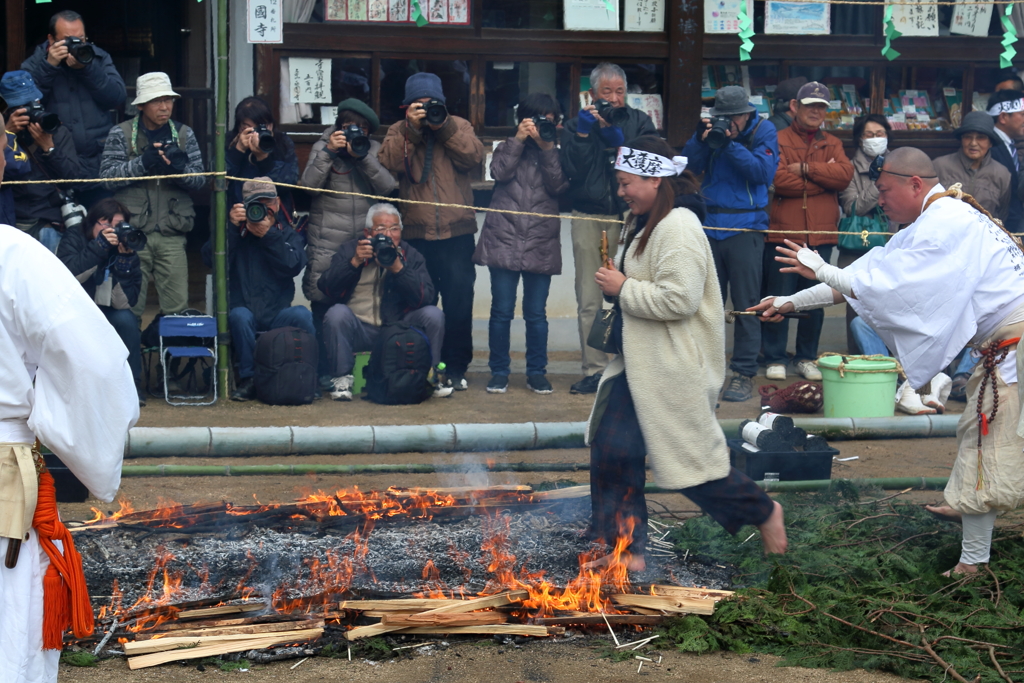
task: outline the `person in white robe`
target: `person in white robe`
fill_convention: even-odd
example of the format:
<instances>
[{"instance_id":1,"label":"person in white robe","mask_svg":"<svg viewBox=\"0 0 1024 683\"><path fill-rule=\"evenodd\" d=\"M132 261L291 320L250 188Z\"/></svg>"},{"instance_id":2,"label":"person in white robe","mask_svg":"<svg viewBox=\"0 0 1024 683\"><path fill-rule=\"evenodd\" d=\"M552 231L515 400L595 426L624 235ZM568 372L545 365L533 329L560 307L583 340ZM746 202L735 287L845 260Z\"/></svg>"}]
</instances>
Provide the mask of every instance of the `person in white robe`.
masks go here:
<instances>
[{"instance_id":1,"label":"person in white robe","mask_svg":"<svg viewBox=\"0 0 1024 683\"><path fill-rule=\"evenodd\" d=\"M963 518L963 540L960 560L951 573L972 573L989 560L992 533L997 512L1015 509L1024 501L1024 430L1018 384L1020 338L1024 332L1024 255L1019 242L980 211L955 196L945 196L929 158L920 150L902 147L885 157L876 170L879 204L895 224L910 224L881 247L876 247L843 270L825 263L814 251L791 242L779 249L778 260L788 264L790 270L823 283L791 297L769 297L750 310L760 310L765 320L781 319L776 314L848 302L898 357L914 390L921 389L968 345L997 361L994 370L987 375L984 361L977 364L968 386L968 402L957 428L958 454L944 494L947 504Z\"/></svg>"},{"instance_id":2,"label":"person in white robe","mask_svg":"<svg viewBox=\"0 0 1024 683\"><path fill-rule=\"evenodd\" d=\"M32 525L38 483L31 448L37 438L60 458L93 495L104 501L112 500L119 486L126 435L139 416L138 400L124 344L66 267L36 240L14 227L0 224L0 537L0 680L4 683L55 683L60 650L43 650L43 576L50 562ZM8 568L8 548L21 541L16 564Z\"/></svg>"}]
</instances>

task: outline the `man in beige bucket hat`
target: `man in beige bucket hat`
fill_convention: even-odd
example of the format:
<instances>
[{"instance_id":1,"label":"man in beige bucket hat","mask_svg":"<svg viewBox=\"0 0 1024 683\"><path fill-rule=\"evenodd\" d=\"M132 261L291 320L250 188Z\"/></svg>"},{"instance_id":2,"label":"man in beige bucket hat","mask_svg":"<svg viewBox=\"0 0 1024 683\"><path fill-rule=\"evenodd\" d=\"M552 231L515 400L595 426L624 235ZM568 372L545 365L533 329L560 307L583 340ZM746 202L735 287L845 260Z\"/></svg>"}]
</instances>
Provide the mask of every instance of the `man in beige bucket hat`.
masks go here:
<instances>
[{"instance_id":1,"label":"man in beige bucket hat","mask_svg":"<svg viewBox=\"0 0 1024 683\"><path fill-rule=\"evenodd\" d=\"M140 252L142 275L142 295L133 310L140 319L146 305L146 294L150 277L154 277L161 313L175 315L188 307L188 276L185 249L186 235L194 225L195 212L189 192L201 189L208 180L203 176L163 178L159 176L199 173L205 171L195 134L189 127L171 119L176 94L166 73L152 71L137 78L136 96L133 103L139 110L138 116L111 128L106 142L100 172L103 179L134 178L139 180L111 180L105 183L107 188L115 191L115 197L129 208L133 216L133 224L148 235L147 247Z\"/></svg>"}]
</instances>

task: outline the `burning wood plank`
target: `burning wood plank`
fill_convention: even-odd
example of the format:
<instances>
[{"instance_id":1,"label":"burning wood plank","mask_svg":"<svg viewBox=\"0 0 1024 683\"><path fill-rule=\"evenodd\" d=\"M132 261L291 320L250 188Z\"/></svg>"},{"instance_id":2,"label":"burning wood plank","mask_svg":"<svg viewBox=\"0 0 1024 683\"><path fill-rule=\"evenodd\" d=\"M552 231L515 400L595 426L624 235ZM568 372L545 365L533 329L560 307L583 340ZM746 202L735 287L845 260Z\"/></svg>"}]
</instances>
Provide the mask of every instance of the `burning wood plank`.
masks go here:
<instances>
[{"instance_id":1,"label":"burning wood plank","mask_svg":"<svg viewBox=\"0 0 1024 683\"><path fill-rule=\"evenodd\" d=\"M548 626L589 625L604 625L605 621L600 614L585 613L580 615L538 618L533 620L535 624ZM610 625L631 625L652 626L661 624L664 620L663 616L620 614L616 615L608 614L606 619Z\"/></svg>"},{"instance_id":2,"label":"burning wood plank","mask_svg":"<svg viewBox=\"0 0 1024 683\"><path fill-rule=\"evenodd\" d=\"M234 614L240 614L267 610L267 605L261 602L259 603L251 603L232 605L223 605L214 607L182 611L177 614L177 618L180 620L200 619L215 616Z\"/></svg>"},{"instance_id":3,"label":"burning wood plank","mask_svg":"<svg viewBox=\"0 0 1024 683\"><path fill-rule=\"evenodd\" d=\"M421 615L446 614L458 614L497 607L525 600L529 594L527 590L519 590L486 597L462 601L457 604L444 606L421 613ZM375 624L355 628L347 632L344 636L349 640L356 640L362 638L369 637L401 629L401 627L395 627L382 624Z\"/></svg>"},{"instance_id":4,"label":"burning wood plank","mask_svg":"<svg viewBox=\"0 0 1024 683\"><path fill-rule=\"evenodd\" d=\"M549 635L559 635L564 634L564 628L519 624L502 624L498 625L459 626L451 627L422 627L403 629L401 634L428 635L516 635L545 637Z\"/></svg>"},{"instance_id":5,"label":"burning wood plank","mask_svg":"<svg viewBox=\"0 0 1024 683\"><path fill-rule=\"evenodd\" d=\"M400 628L421 627L454 627L503 624L507 622L508 615L497 612L472 612L463 614L385 614L382 619L381 624Z\"/></svg>"},{"instance_id":6,"label":"burning wood plank","mask_svg":"<svg viewBox=\"0 0 1024 683\"><path fill-rule=\"evenodd\" d=\"M565 500L582 498L590 496L590 485L576 486L533 493L532 498L536 501L546 501Z\"/></svg>"},{"instance_id":7,"label":"burning wood plank","mask_svg":"<svg viewBox=\"0 0 1024 683\"><path fill-rule=\"evenodd\" d=\"M696 599L712 599L716 601L733 596L733 591L666 585L656 585L650 586L655 594L661 596L675 596Z\"/></svg>"},{"instance_id":8,"label":"burning wood plank","mask_svg":"<svg viewBox=\"0 0 1024 683\"><path fill-rule=\"evenodd\" d=\"M383 612L418 612L451 605L465 604L466 600L456 599L434 599L401 598L386 600L362 600L344 601L338 604L339 609L364 611L371 610Z\"/></svg>"},{"instance_id":9,"label":"burning wood plank","mask_svg":"<svg viewBox=\"0 0 1024 683\"><path fill-rule=\"evenodd\" d=\"M252 635L310 629L323 628L325 624L324 619L313 619L309 620L295 620L270 623L246 624L236 626L210 627L173 630L173 637L183 637L235 635L247 634ZM157 639L165 639L169 637L167 633L148 632L135 634L135 641L143 641Z\"/></svg>"},{"instance_id":10,"label":"burning wood plank","mask_svg":"<svg viewBox=\"0 0 1024 683\"><path fill-rule=\"evenodd\" d=\"M128 659L129 668L133 670L155 666L174 661L217 656L230 653L266 648L282 644L314 639L322 635L324 629L311 629L297 632L286 632L264 636L255 636L233 641L219 642L199 646L134 656ZM160 640L153 640L146 643L160 642ZM195 643L194 637L190 642ZM300 638L297 634L304 634Z\"/></svg>"},{"instance_id":11,"label":"burning wood plank","mask_svg":"<svg viewBox=\"0 0 1024 683\"><path fill-rule=\"evenodd\" d=\"M690 614L709 615L713 614L717 600L709 599L699 599L677 596L656 596L640 594L615 594L610 597L615 604L632 608L637 607L652 610L658 610L671 614Z\"/></svg>"},{"instance_id":12,"label":"burning wood plank","mask_svg":"<svg viewBox=\"0 0 1024 683\"><path fill-rule=\"evenodd\" d=\"M178 636L159 638L142 641L129 642L124 644L124 651L126 655L131 656L183 649L189 649L221 643L232 643L263 638L274 639L277 643L306 641L320 636L323 632L323 628L315 628L280 632L267 635L239 634L184 636Z\"/></svg>"}]
</instances>

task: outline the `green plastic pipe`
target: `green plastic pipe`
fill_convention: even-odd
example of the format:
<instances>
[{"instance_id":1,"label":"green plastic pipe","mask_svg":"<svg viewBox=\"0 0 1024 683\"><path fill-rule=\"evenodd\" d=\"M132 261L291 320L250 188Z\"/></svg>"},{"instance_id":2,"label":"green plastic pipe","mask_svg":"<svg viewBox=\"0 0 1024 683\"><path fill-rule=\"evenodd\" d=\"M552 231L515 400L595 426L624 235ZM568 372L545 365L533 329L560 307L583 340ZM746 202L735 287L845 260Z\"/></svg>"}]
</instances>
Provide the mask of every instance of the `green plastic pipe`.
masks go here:
<instances>
[{"instance_id":1,"label":"green plastic pipe","mask_svg":"<svg viewBox=\"0 0 1024 683\"><path fill-rule=\"evenodd\" d=\"M583 448L586 422L529 422L525 423L438 424L428 425L245 428L223 427L134 428L130 431L126 449L126 457L215 457L372 454L414 452L472 452ZM796 418L794 424L829 440L952 437L956 434L957 414L884 418ZM737 439L740 419L725 419L718 421L727 437Z\"/></svg>"},{"instance_id":2,"label":"green plastic pipe","mask_svg":"<svg viewBox=\"0 0 1024 683\"><path fill-rule=\"evenodd\" d=\"M228 399L230 351L228 320L226 219L227 221L227 180L222 176L214 176L214 223L212 227L214 239L214 267L216 290L216 320L218 335L217 384L220 388L220 402ZM228 114L228 59L227 0L217 0L216 59L217 88L215 113L216 117L214 144L215 162L214 170L220 173L226 173L226 159L225 155Z\"/></svg>"}]
</instances>

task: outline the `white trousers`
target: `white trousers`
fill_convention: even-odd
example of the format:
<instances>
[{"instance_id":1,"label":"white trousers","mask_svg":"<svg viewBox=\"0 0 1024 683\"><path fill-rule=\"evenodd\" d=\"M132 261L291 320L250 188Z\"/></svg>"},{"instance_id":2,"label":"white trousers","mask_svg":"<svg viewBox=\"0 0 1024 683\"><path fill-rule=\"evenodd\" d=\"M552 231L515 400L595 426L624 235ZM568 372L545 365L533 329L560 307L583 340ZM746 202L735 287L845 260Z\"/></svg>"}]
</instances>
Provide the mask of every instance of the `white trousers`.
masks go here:
<instances>
[{"instance_id":1,"label":"white trousers","mask_svg":"<svg viewBox=\"0 0 1024 683\"><path fill-rule=\"evenodd\" d=\"M960 562L964 564L976 565L989 562L990 556L991 540L997 511L993 510L982 514L962 514L962 551Z\"/></svg>"},{"instance_id":2,"label":"white trousers","mask_svg":"<svg viewBox=\"0 0 1024 683\"><path fill-rule=\"evenodd\" d=\"M50 562L39 543L36 529L29 531L29 540L22 542L18 563L13 569L8 569L3 562L8 548L8 538L0 539L0 683L55 683L57 678L60 650L42 650L43 599L43 576Z\"/></svg>"}]
</instances>

